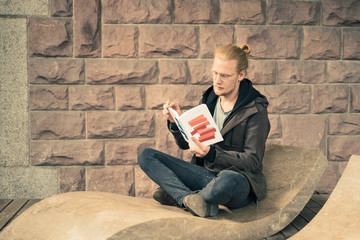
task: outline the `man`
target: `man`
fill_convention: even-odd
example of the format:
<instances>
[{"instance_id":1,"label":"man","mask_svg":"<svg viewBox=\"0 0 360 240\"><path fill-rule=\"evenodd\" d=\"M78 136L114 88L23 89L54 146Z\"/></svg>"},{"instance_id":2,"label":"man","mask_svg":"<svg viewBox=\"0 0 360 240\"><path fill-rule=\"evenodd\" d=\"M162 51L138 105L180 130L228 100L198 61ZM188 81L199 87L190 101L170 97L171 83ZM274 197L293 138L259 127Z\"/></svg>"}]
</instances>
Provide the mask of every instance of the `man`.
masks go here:
<instances>
[{"instance_id":1,"label":"man","mask_svg":"<svg viewBox=\"0 0 360 240\"><path fill-rule=\"evenodd\" d=\"M248 59L251 49L247 44L237 46L232 44L219 47L215 50L212 70L213 86L203 93L202 103L206 103L225 140L210 146L206 146L194 138L191 139L197 144L198 148L191 147L183 138L168 110L171 107L180 114L180 108L178 104L168 101L163 105L163 114L168 118L168 128L173 135L178 146L182 149L189 149L194 155L191 163L182 160L153 149L145 149L140 153L138 160L140 167L152 180L161 187L154 193L154 199L163 204L183 206L194 215L202 217L216 216L218 212L218 204L224 205L230 208L238 208L243 207L254 201L258 201L266 197L266 181L262 171L262 161L265 150L265 144L270 128L267 110L268 101L265 96L261 95L252 85L251 81L245 78L248 65Z\"/></svg>"}]
</instances>

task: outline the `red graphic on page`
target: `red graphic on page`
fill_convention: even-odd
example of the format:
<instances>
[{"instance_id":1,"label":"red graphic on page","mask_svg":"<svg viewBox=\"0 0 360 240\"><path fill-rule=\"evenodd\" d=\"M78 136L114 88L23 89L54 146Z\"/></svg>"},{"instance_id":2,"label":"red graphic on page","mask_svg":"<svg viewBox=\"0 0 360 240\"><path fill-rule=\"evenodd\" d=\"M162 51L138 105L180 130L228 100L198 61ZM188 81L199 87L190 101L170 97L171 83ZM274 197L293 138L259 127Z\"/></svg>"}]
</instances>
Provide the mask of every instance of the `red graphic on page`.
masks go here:
<instances>
[{"instance_id":1,"label":"red graphic on page","mask_svg":"<svg viewBox=\"0 0 360 240\"><path fill-rule=\"evenodd\" d=\"M200 135L199 140L200 142L204 142L213 139L215 139L215 133L216 129L213 127L208 127L209 123L210 124L206 117L202 114L198 116L189 121L188 123L192 128L193 126L193 130L191 133L192 137L193 136L197 133Z\"/></svg>"}]
</instances>

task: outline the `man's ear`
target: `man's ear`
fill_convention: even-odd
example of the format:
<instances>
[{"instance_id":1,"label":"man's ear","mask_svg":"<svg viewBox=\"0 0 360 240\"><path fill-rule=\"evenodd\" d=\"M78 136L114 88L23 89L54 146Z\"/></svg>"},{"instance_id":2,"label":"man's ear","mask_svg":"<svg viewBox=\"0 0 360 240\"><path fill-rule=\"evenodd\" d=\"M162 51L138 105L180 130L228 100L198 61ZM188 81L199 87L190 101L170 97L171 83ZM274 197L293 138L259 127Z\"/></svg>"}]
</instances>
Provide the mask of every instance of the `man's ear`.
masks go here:
<instances>
[{"instance_id":1,"label":"man's ear","mask_svg":"<svg viewBox=\"0 0 360 240\"><path fill-rule=\"evenodd\" d=\"M238 80L239 82L243 80L245 78L246 74L245 70L242 70L238 75Z\"/></svg>"}]
</instances>

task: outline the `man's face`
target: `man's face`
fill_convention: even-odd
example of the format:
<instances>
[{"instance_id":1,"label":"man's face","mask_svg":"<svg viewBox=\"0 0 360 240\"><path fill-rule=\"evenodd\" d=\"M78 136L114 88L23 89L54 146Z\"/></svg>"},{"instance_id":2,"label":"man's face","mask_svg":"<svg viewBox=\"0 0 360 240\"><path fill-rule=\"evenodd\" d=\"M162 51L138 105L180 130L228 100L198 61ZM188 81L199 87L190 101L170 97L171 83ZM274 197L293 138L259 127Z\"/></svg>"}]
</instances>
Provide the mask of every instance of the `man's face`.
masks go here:
<instances>
[{"instance_id":1,"label":"man's face","mask_svg":"<svg viewBox=\"0 0 360 240\"><path fill-rule=\"evenodd\" d=\"M226 97L236 93L237 95L240 82L244 77L244 73L242 71L239 75L236 71L236 60L223 60L219 58L215 57L214 60L212 69L213 81L213 86L215 94L219 96L224 96Z\"/></svg>"}]
</instances>

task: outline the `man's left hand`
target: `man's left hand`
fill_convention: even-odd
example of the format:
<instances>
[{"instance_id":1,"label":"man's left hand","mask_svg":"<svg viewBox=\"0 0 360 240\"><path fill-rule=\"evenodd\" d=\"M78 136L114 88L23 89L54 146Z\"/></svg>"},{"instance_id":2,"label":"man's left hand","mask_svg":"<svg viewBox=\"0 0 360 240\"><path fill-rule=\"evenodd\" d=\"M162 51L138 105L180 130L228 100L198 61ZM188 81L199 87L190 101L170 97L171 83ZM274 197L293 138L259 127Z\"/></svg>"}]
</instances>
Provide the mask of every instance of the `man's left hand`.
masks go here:
<instances>
[{"instance_id":1,"label":"man's left hand","mask_svg":"<svg viewBox=\"0 0 360 240\"><path fill-rule=\"evenodd\" d=\"M190 145L190 151L198 157L202 158L203 157L207 155L210 150L210 146L206 146L202 144L199 140L194 137L191 137L192 141L198 146L196 147L194 147Z\"/></svg>"}]
</instances>

